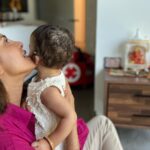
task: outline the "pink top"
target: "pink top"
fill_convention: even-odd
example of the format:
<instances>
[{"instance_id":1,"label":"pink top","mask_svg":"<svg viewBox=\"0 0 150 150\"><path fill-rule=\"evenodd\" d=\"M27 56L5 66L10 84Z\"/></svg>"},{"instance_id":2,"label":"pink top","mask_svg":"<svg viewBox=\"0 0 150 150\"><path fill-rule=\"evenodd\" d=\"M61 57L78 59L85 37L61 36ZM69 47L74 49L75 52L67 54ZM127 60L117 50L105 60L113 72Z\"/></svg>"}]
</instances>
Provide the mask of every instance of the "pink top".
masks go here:
<instances>
[{"instance_id":1,"label":"pink top","mask_svg":"<svg viewBox=\"0 0 150 150\"><path fill-rule=\"evenodd\" d=\"M83 119L82 118L78 118L80 119L77 119L77 129L79 141L80 146L80 150L82 150L86 141L87 137L89 133L89 129L87 125Z\"/></svg>"},{"instance_id":2,"label":"pink top","mask_svg":"<svg viewBox=\"0 0 150 150\"><path fill-rule=\"evenodd\" d=\"M36 140L35 139L34 130L35 132L34 126L35 128L35 118L33 114L17 106L12 104L8 104L8 105L5 112L4 113L0 115L0 150L35 150L31 147L31 143ZM77 120L78 136L79 136L80 150L82 150L85 142L88 135L88 128L86 124L83 119L82 120L81 118Z\"/></svg>"},{"instance_id":3,"label":"pink top","mask_svg":"<svg viewBox=\"0 0 150 150\"><path fill-rule=\"evenodd\" d=\"M31 147L31 143L36 140L35 139L34 131L35 119L32 113L28 112L25 110L17 106L12 104L8 104L8 105L5 112L4 113L0 115L0 150L33 150L33 148Z\"/></svg>"}]
</instances>

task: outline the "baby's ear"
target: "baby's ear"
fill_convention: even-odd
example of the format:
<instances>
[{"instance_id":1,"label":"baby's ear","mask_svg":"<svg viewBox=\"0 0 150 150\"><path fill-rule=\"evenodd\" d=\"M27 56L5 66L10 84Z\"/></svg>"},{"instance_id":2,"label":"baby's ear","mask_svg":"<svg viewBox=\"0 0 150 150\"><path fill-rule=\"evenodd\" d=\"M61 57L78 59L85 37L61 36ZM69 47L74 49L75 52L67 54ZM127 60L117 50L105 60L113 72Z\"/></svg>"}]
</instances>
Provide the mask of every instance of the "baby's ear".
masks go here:
<instances>
[{"instance_id":1,"label":"baby's ear","mask_svg":"<svg viewBox=\"0 0 150 150\"><path fill-rule=\"evenodd\" d=\"M38 65L40 61L40 57L36 55L34 56L35 58L34 57L35 61L35 64Z\"/></svg>"}]
</instances>

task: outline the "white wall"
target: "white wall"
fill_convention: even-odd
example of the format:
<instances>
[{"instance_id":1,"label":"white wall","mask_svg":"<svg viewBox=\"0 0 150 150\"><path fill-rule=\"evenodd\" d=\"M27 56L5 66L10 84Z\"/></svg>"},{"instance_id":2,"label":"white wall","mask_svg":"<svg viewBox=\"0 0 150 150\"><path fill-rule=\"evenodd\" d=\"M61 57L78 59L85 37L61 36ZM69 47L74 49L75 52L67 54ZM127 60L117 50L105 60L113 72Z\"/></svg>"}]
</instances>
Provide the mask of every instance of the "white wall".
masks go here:
<instances>
[{"instance_id":1,"label":"white wall","mask_svg":"<svg viewBox=\"0 0 150 150\"><path fill-rule=\"evenodd\" d=\"M95 110L97 114L102 114L103 112L103 105L104 97L103 99L104 94L103 85L103 71L102 73L103 65L103 58L106 56L120 56L122 55L123 47L124 43L126 42L128 38L132 36L135 31L137 27L141 28L142 33L148 35L150 35L150 1L146 0L97 0L97 28L96 35L97 33L96 40L96 55L95 84Z\"/></svg>"},{"instance_id":2,"label":"white wall","mask_svg":"<svg viewBox=\"0 0 150 150\"><path fill-rule=\"evenodd\" d=\"M13 25L0 26L0 33L6 35L9 39L13 40L20 41L23 43L23 47L27 52L28 54L29 50L29 44L30 36L34 29L35 30L37 27L37 25L29 25L31 26L27 25L28 26L19 24L15 24Z\"/></svg>"}]
</instances>

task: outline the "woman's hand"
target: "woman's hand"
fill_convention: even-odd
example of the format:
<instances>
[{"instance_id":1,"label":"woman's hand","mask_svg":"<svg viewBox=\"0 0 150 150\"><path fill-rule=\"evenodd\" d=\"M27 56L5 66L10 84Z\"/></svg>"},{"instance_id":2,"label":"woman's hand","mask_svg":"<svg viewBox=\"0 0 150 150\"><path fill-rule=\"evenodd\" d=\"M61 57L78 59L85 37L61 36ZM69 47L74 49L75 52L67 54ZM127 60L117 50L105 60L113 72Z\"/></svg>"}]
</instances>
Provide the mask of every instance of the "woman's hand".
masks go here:
<instances>
[{"instance_id":1,"label":"woman's hand","mask_svg":"<svg viewBox=\"0 0 150 150\"><path fill-rule=\"evenodd\" d=\"M65 150L71 150L69 149L74 150L80 150L80 147L78 139L77 129L77 125L75 123L75 125L68 137L66 139L65 146ZM73 106L74 111L75 109L75 102L74 97L71 90L70 85L67 83L69 82L67 82L65 94L65 97L69 103L72 108Z\"/></svg>"},{"instance_id":2,"label":"woman's hand","mask_svg":"<svg viewBox=\"0 0 150 150\"><path fill-rule=\"evenodd\" d=\"M36 141L32 143L32 147L36 150L51 150L51 149L48 143L45 139L41 139L41 140Z\"/></svg>"}]
</instances>

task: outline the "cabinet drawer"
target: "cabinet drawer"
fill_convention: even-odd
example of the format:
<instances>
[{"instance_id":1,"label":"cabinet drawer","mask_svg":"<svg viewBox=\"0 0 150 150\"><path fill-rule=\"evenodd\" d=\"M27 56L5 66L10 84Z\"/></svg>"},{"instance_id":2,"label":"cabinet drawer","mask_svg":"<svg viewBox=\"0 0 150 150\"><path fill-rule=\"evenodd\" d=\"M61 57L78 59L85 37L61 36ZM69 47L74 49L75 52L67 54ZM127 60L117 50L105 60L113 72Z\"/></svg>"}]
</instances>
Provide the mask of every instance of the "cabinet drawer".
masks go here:
<instances>
[{"instance_id":1,"label":"cabinet drawer","mask_svg":"<svg viewBox=\"0 0 150 150\"><path fill-rule=\"evenodd\" d=\"M112 119L115 123L121 123L128 124L143 125L150 126L150 86L144 85L135 85L117 84L109 84L108 89L108 107L107 113L108 117Z\"/></svg>"}]
</instances>

